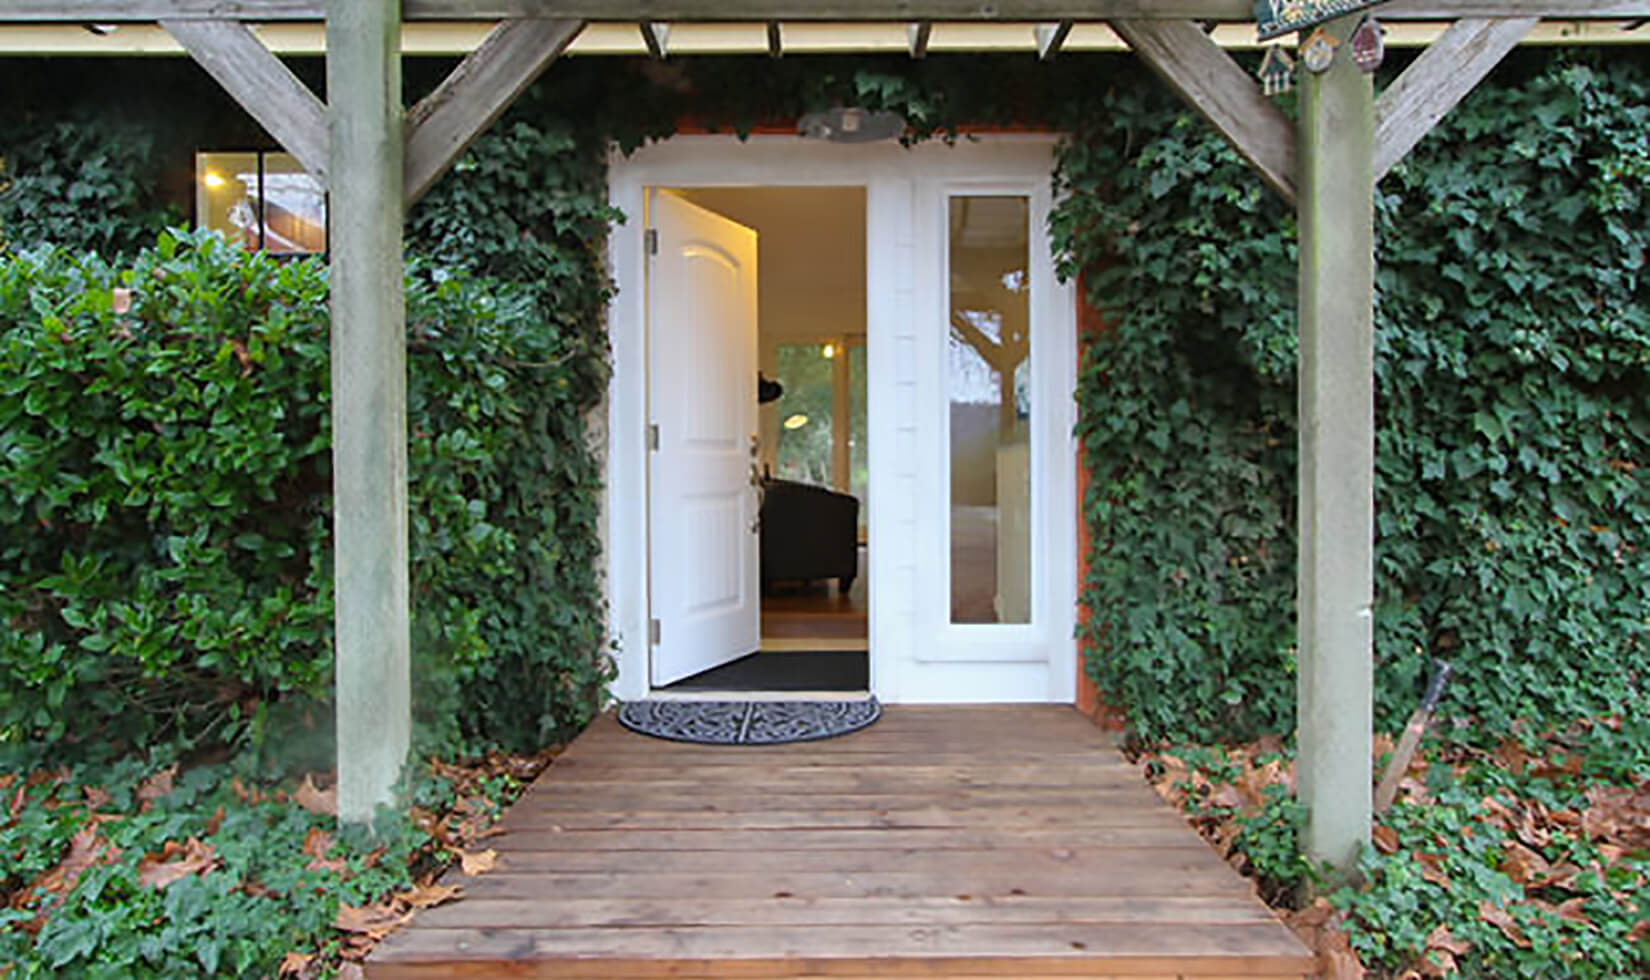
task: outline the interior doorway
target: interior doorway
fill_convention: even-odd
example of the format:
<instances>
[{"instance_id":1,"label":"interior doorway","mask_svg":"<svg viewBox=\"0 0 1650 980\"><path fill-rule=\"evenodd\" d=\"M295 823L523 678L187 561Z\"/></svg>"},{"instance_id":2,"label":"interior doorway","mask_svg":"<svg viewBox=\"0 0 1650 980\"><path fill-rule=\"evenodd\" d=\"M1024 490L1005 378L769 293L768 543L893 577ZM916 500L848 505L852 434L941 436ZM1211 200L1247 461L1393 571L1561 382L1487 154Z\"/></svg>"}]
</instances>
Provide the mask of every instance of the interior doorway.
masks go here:
<instances>
[{"instance_id":1,"label":"interior doorway","mask_svg":"<svg viewBox=\"0 0 1650 980\"><path fill-rule=\"evenodd\" d=\"M869 428L867 394L866 191L863 186L746 187L650 188L650 402L661 427L690 425L695 441L691 447L662 434L650 467L651 603L660 624L653 638L651 674L655 692L770 692L867 693L870 687ZM716 519L709 486L683 482L689 469L724 465L727 500L749 487L739 518ZM719 300L718 289L737 297L741 275L755 279L754 343L740 335L738 299ZM755 568L741 562L741 550L755 544ZM740 256L746 237L754 241L754 257ZM729 629L725 624L743 614L747 625ZM699 461L683 464L684 451Z\"/></svg>"}]
</instances>

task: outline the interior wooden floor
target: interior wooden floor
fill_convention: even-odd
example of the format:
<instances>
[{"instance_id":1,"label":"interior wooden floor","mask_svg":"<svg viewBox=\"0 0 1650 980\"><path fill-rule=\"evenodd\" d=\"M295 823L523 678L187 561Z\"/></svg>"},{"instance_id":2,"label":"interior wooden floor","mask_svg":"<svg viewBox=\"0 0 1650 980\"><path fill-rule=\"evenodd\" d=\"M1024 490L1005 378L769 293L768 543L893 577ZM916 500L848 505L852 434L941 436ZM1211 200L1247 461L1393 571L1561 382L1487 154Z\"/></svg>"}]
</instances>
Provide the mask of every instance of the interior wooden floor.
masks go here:
<instances>
[{"instance_id":1,"label":"interior wooden floor","mask_svg":"<svg viewBox=\"0 0 1650 980\"><path fill-rule=\"evenodd\" d=\"M809 583L775 583L766 589L762 597L760 614L762 646L765 650L857 650L869 648L867 549L862 545L859 551L859 572L848 594L840 593L836 580L821 580Z\"/></svg>"},{"instance_id":2,"label":"interior wooden floor","mask_svg":"<svg viewBox=\"0 0 1650 980\"><path fill-rule=\"evenodd\" d=\"M1111 740L1068 707L894 707L871 729L835 740L774 747L706 747L665 742L629 733L605 715L569 748L502 820L496 869L479 876L452 875L464 898L423 912L382 944L366 966L370 980L448 977L1077 977L1150 978L1311 976L1314 958L1119 754Z\"/></svg>"}]
</instances>

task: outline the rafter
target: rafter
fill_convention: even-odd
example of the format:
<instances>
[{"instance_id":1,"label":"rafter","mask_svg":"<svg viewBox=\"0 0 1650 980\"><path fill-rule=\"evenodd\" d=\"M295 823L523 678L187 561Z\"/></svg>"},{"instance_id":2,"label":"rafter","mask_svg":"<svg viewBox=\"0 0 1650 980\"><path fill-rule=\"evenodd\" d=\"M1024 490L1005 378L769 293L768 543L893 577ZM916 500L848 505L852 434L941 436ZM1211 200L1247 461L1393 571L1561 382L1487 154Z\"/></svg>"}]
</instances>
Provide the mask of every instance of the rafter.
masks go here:
<instances>
[{"instance_id":1,"label":"rafter","mask_svg":"<svg viewBox=\"0 0 1650 980\"><path fill-rule=\"evenodd\" d=\"M777 59L781 58L784 53L782 28L780 22L770 20L766 26L766 31L769 57Z\"/></svg>"},{"instance_id":2,"label":"rafter","mask_svg":"<svg viewBox=\"0 0 1650 980\"><path fill-rule=\"evenodd\" d=\"M994 4L973 0L403 0L403 17L408 20L485 21L525 17L616 22L822 20L903 21L1005 21L1200 20L1247 22L1254 19L1252 0L1003 0ZM176 18L264 21L320 21L326 16L328 0L7 0L0 10L0 22L130 23ZM1443 20L1530 17L1589 20L1650 18L1650 0L1393 0L1379 9L1384 20Z\"/></svg>"},{"instance_id":3,"label":"rafter","mask_svg":"<svg viewBox=\"0 0 1650 980\"><path fill-rule=\"evenodd\" d=\"M324 187L327 183L329 142L326 106L244 24L234 21L168 20L161 24L188 52L218 83L285 149Z\"/></svg>"},{"instance_id":4,"label":"rafter","mask_svg":"<svg viewBox=\"0 0 1650 980\"><path fill-rule=\"evenodd\" d=\"M920 21L907 25L909 54L911 58L919 60L926 57L932 34L932 21Z\"/></svg>"},{"instance_id":5,"label":"rafter","mask_svg":"<svg viewBox=\"0 0 1650 980\"><path fill-rule=\"evenodd\" d=\"M1187 102L1214 125L1231 144L1257 170L1264 181L1292 203L1295 199L1296 145L1294 124L1263 94L1257 82L1193 22L1113 21L1110 26Z\"/></svg>"},{"instance_id":6,"label":"rafter","mask_svg":"<svg viewBox=\"0 0 1650 980\"><path fill-rule=\"evenodd\" d=\"M1377 119L1374 173L1377 182L1406 156L1537 24L1537 18L1471 19L1458 21L1416 58L1381 95L1376 106Z\"/></svg>"},{"instance_id":7,"label":"rafter","mask_svg":"<svg viewBox=\"0 0 1650 980\"><path fill-rule=\"evenodd\" d=\"M652 21L642 21L637 24L641 36L650 56L656 60L662 60L668 55L668 40L670 29L668 24Z\"/></svg>"},{"instance_id":8,"label":"rafter","mask_svg":"<svg viewBox=\"0 0 1650 980\"><path fill-rule=\"evenodd\" d=\"M584 27L580 20L505 20L430 94L408 113L405 164L405 194L408 205L418 200L464 150L562 53Z\"/></svg>"}]
</instances>

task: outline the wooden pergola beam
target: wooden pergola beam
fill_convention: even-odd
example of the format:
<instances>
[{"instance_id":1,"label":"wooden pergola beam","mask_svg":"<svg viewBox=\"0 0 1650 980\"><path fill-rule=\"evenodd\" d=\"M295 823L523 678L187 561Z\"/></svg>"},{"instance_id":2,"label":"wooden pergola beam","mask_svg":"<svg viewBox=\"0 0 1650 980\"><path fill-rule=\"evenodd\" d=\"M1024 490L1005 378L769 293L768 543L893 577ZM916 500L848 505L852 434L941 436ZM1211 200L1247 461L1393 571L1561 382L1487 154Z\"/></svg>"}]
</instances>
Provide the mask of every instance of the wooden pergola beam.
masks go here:
<instances>
[{"instance_id":1,"label":"wooden pergola beam","mask_svg":"<svg viewBox=\"0 0 1650 980\"><path fill-rule=\"evenodd\" d=\"M932 31L932 22L924 20L909 24L907 28L908 36L908 48L911 59L921 60L926 57L931 39Z\"/></svg>"},{"instance_id":2,"label":"wooden pergola beam","mask_svg":"<svg viewBox=\"0 0 1650 980\"><path fill-rule=\"evenodd\" d=\"M638 25L639 32L650 56L656 60L663 60L667 57L668 51L669 25L664 23L651 21L640 21Z\"/></svg>"},{"instance_id":3,"label":"wooden pergola beam","mask_svg":"<svg viewBox=\"0 0 1650 980\"><path fill-rule=\"evenodd\" d=\"M219 84L222 88L324 187L328 185L328 126L326 105L272 53L245 24L235 21L167 20L160 23Z\"/></svg>"},{"instance_id":4,"label":"wooden pergola beam","mask_svg":"<svg viewBox=\"0 0 1650 980\"><path fill-rule=\"evenodd\" d=\"M784 52L782 27L779 21L771 20L766 24L766 34L769 57L776 59L783 57Z\"/></svg>"},{"instance_id":5,"label":"wooden pergola beam","mask_svg":"<svg viewBox=\"0 0 1650 980\"><path fill-rule=\"evenodd\" d=\"M1538 23L1537 17L1509 19L1465 19L1457 22L1423 51L1381 95L1375 108L1377 114L1374 177L1377 182L1404 158Z\"/></svg>"},{"instance_id":6,"label":"wooden pergola beam","mask_svg":"<svg viewBox=\"0 0 1650 980\"><path fill-rule=\"evenodd\" d=\"M525 18L623 22L660 21L1033 21L1184 20L1246 22L1254 20L1253 0L1004 0L996 4L973 0L609 0L404 0L402 16L407 20L485 21ZM174 18L260 21L322 21L328 8L327 0L8 0L0 11L0 22L152 22ZM1552 19L1595 20L1650 18L1650 0L1394 0L1378 9L1385 20L1456 20L1464 18L1513 18L1534 16Z\"/></svg>"},{"instance_id":7,"label":"wooden pergola beam","mask_svg":"<svg viewBox=\"0 0 1650 980\"><path fill-rule=\"evenodd\" d=\"M1206 118L1257 171L1265 182L1290 202L1296 200L1296 142L1294 125L1262 92L1257 82L1193 22L1141 21L1120 20L1111 22L1111 27L1130 44L1131 48L1195 109Z\"/></svg>"},{"instance_id":8,"label":"wooden pergola beam","mask_svg":"<svg viewBox=\"0 0 1650 980\"><path fill-rule=\"evenodd\" d=\"M461 62L433 92L418 103L408 114L405 162L405 199L409 207L421 197L449 167L572 42L583 28L581 21L521 19L502 21L479 47Z\"/></svg>"}]
</instances>

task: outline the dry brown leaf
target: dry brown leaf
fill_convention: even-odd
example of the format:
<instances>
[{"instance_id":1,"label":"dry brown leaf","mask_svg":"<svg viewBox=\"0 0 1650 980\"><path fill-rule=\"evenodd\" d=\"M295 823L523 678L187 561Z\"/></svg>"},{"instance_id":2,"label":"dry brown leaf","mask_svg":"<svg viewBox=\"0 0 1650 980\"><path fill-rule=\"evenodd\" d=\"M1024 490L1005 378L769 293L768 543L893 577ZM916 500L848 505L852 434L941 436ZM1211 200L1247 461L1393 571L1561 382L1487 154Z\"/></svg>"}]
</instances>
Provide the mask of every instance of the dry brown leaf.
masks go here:
<instances>
[{"instance_id":1,"label":"dry brown leaf","mask_svg":"<svg viewBox=\"0 0 1650 980\"><path fill-rule=\"evenodd\" d=\"M1479 913L1482 920L1496 927L1509 940L1521 948L1530 948L1531 942L1512 918L1508 910L1492 903L1487 899L1480 902Z\"/></svg>"},{"instance_id":2,"label":"dry brown leaf","mask_svg":"<svg viewBox=\"0 0 1650 980\"><path fill-rule=\"evenodd\" d=\"M1337 927L1330 927L1322 930L1318 950L1320 973L1322 980L1364 980L1366 970L1352 949L1344 931Z\"/></svg>"},{"instance_id":3,"label":"dry brown leaf","mask_svg":"<svg viewBox=\"0 0 1650 980\"><path fill-rule=\"evenodd\" d=\"M94 819L81 828L71 839L69 849L62 862L34 882L34 889L50 894L63 894L73 889L80 875L88 868L96 864L105 863L118 859L121 852L99 834L100 821Z\"/></svg>"},{"instance_id":4,"label":"dry brown leaf","mask_svg":"<svg viewBox=\"0 0 1650 980\"><path fill-rule=\"evenodd\" d=\"M301 975L308 967L314 958L314 954L304 953L293 951L286 954L283 958L278 971L279 975L284 977Z\"/></svg>"},{"instance_id":5,"label":"dry brown leaf","mask_svg":"<svg viewBox=\"0 0 1650 980\"><path fill-rule=\"evenodd\" d=\"M1441 857L1435 853L1427 852L1416 852L1415 857L1421 869L1422 878L1447 890L1453 889L1453 882L1443 870Z\"/></svg>"},{"instance_id":6,"label":"dry brown leaf","mask_svg":"<svg viewBox=\"0 0 1650 980\"><path fill-rule=\"evenodd\" d=\"M347 859L328 857L336 842L331 834L318 828L311 828L306 837L302 852L311 859L306 866L308 870L316 870L344 874L349 870Z\"/></svg>"},{"instance_id":7,"label":"dry brown leaf","mask_svg":"<svg viewBox=\"0 0 1650 980\"><path fill-rule=\"evenodd\" d=\"M1559 919L1591 927L1592 923L1585 913L1586 898L1577 896L1560 903L1554 910Z\"/></svg>"},{"instance_id":8,"label":"dry brown leaf","mask_svg":"<svg viewBox=\"0 0 1650 980\"><path fill-rule=\"evenodd\" d=\"M174 788L174 783L177 767L173 765L155 773L143 781L139 786L136 792L136 798L147 803L161 798L170 794Z\"/></svg>"},{"instance_id":9,"label":"dry brown leaf","mask_svg":"<svg viewBox=\"0 0 1650 980\"><path fill-rule=\"evenodd\" d=\"M1428 936L1423 950L1421 974L1430 977L1446 977L1459 971L1456 956L1466 953L1471 947L1470 942L1456 939L1452 936L1447 926L1440 924Z\"/></svg>"},{"instance_id":10,"label":"dry brown leaf","mask_svg":"<svg viewBox=\"0 0 1650 980\"><path fill-rule=\"evenodd\" d=\"M82 790L89 809L98 810L112 803L112 796L105 790L99 787L87 786Z\"/></svg>"},{"instance_id":11,"label":"dry brown leaf","mask_svg":"<svg viewBox=\"0 0 1650 980\"><path fill-rule=\"evenodd\" d=\"M335 928L342 931L364 935L374 940L380 940L406 923L411 917L411 912L400 911L393 905L358 907L341 904L334 923Z\"/></svg>"},{"instance_id":12,"label":"dry brown leaf","mask_svg":"<svg viewBox=\"0 0 1650 980\"><path fill-rule=\"evenodd\" d=\"M494 869L497 862L497 852L491 848L480 851L472 852L461 852L460 862L464 874L473 876L483 874Z\"/></svg>"},{"instance_id":13,"label":"dry brown leaf","mask_svg":"<svg viewBox=\"0 0 1650 980\"><path fill-rule=\"evenodd\" d=\"M1386 854L1393 854L1397 852L1399 845L1398 835L1394 829L1384 824L1374 824L1371 830L1372 841L1377 849Z\"/></svg>"},{"instance_id":14,"label":"dry brown leaf","mask_svg":"<svg viewBox=\"0 0 1650 980\"><path fill-rule=\"evenodd\" d=\"M346 961L340 965L337 975L337 980L364 980L364 971L361 965L355 962Z\"/></svg>"},{"instance_id":15,"label":"dry brown leaf","mask_svg":"<svg viewBox=\"0 0 1650 980\"><path fill-rule=\"evenodd\" d=\"M205 831L208 836L217 834L226 816L226 808L221 804L205 824Z\"/></svg>"},{"instance_id":16,"label":"dry brown leaf","mask_svg":"<svg viewBox=\"0 0 1650 980\"><path fill-rule=\"evenodd\" d=\"M218 861L212 848L195 837L190 837L182 846L175 841L168 841L160 854L147 854L138 867L138 880L141 885L162 889L179 880L192 874L204 873L214 867Z\"/></svg>"},{"instance_id":17,"label":"dry brown leaf","mask_svg":"<svg viewBox=\"0 0 1650 980\"><path fill-rule=\"evenodd\" d=\"M317 815L337 817L336 787L322 790L316 785L312 773L306 773L301 784L293 795L293 800L302 808Z\"/></svg>"},{"instance_id":18,"label":"dry brown leaf","mask_svg":"<svg viewBox=\"0 0 1650 980\"><path fill-rule=\"evenodd\" d=\"M460 898L462 894L462 887L458 885L430 884L428 885L415 885L412 889L398 893L393 896L394 900L404 903L415 909L430 908Z\"/></svg>"},{"instance_id":19,"label":"dry brown leaf","mask_svg":"<svg viewBox=\"0 0 1650 980\"><path fill-rule=\"evenodd\" d=\"M1548 861L1538 853L1514 841L1507 846L1500 869L1511 879L1522 886L1529 887L1552 870Z\"/></svg>"}]
</instances>

